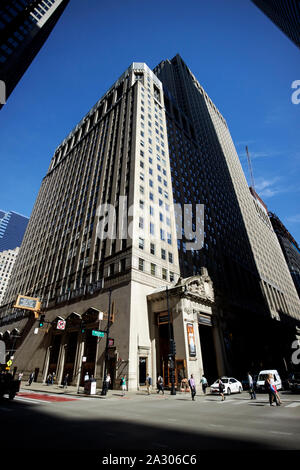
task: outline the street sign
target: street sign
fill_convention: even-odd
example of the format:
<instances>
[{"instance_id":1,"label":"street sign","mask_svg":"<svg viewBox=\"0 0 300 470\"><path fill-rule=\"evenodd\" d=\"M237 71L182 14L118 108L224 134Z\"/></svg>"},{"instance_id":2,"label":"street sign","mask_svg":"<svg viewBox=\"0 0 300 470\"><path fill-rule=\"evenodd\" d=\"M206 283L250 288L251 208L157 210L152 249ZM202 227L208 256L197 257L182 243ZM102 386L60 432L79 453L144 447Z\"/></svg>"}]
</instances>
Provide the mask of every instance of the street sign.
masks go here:
<instances>
[{"instance_id":1,"label":"street sign","mask_svg":"<svg viewBox=\"0 0 300 470\"><path fill-rule=\"evenodd\" d=\"M33 311L39 311L41 307L41 303L39 299L40 298L34 298L22 295L18 295L18 297L14 307L15 308L25 309Z\"/></svg>"},{"instance_id":2,"label":"street sign","mask_svg":"<svg viewBox=\"0 0 300 470\"><path fill-rule=\"evenodd\" d=\"M58 320L57 323L57 329L61 330L65 330L66 322L65 320Z\"/></svg>"},{"instance_id":3,"label":"street sign","mask_svg":"<svg viewBox=\"0 0 300 470\"><path fill-rule=\"evenodd\" d=\"M106 334L102 331L92 330L92 335L98 337L104 337L104 334Z\"/></svg>"}]
</instances>

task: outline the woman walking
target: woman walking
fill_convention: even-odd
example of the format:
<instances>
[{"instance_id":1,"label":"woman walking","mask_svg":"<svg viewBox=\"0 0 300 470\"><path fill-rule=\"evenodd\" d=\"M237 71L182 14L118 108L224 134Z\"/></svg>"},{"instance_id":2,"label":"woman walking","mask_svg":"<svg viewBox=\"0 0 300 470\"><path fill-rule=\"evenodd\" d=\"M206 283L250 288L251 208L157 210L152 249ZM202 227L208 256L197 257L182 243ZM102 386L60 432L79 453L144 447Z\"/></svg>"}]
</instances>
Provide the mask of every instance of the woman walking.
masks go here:
<instances>
[{"instance_id":1,"label":"woman walking","mask_svg":"<svg viewBox=\"0 0 300 470\"><path fill-rule=\"evenodd\" d=\"M226 398L224 394L225 386L221 379L219 379L219 392L222 398L221 402L222 401L225 401L225 397Z\"/></svg>"}]
</instances>

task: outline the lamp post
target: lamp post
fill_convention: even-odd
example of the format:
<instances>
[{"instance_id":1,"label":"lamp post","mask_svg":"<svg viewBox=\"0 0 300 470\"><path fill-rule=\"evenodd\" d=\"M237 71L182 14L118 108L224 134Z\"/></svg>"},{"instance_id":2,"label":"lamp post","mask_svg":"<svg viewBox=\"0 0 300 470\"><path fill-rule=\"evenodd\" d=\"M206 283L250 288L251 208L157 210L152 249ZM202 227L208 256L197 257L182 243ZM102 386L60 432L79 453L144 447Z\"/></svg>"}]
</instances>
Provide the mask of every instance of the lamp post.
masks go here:
<instances>
[{"instance_id":1,"label":"lamp post","mask_svg":"<svg viewBox=\"0 0 300 470\"><path fill-rule=\"evenodd\" d=\"M171 395L176 395L175 380L175 342L173 336L171 327L170 314L169 299L168 286L166 286L167 309L168 313L168 320L169 342L169 356L168 354L170 364L171 386Z\"/></svg>"},{"instance_id":2,"label":"lamp post","mask_svg":"<svg viewBox=\"0 0 300 470\"><path fill-rule=\"evenodd\" d=\"M109 288L109 297L108 316L108 320L106 332L106 343L105 352L104 371L104 375L102 388L101 395L103 396L107 394L107 385L106 381L107 375L107 367L108 357L109 337L110 322L111 312L111 294L112 290L113 289Z\"/></svg>"}]
</instances>

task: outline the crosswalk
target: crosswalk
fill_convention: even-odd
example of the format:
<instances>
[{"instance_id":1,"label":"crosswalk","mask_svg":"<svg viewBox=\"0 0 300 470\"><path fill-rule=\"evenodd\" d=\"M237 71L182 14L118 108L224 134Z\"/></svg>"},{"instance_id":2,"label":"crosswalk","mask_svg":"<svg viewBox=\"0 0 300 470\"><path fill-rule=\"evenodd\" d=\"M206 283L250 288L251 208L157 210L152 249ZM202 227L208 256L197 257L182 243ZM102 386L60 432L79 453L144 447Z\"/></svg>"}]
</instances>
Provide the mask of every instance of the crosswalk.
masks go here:
<instances>
[{"instance_id":1,"label":"crosswalk","mask_svg":"<svg viewBox=\"0 0 300 470\"><path fill-rule=\"evenodd\" d=\"M269 405L269 402L265 400L264 401L260 400L256 400L236 399L232 398L230 399L226 398L223 402L221 399L204 399L203 403L220 405L224 406L227 405L231 406L252 405ZM295 408L300 407L300 400L298 401L292 401L294 402L287 401L283 401L281 402L281 406L285 408Z\"/></svg>"}]
</instances>

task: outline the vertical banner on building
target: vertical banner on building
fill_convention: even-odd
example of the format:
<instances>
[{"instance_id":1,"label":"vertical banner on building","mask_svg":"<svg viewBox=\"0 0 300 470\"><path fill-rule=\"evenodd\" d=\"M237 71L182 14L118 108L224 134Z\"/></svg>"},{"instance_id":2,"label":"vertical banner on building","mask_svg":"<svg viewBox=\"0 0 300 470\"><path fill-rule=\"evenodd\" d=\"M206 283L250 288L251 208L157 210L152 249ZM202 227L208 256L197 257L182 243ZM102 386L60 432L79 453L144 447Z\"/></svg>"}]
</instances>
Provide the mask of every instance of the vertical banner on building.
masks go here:
<instances>
[{"instance_id":1,"label":"vertical banner on building","mask_svg":"<svg viewBox=\"0 0 300 470\"><path fill-rule=\"evenodd\" d=\"M187 323L187 334L188 338L189 354L190 357L195 357L196 355L196 348L194 331L194 327L192 323Z\"/></svg>"}]
</instances>

